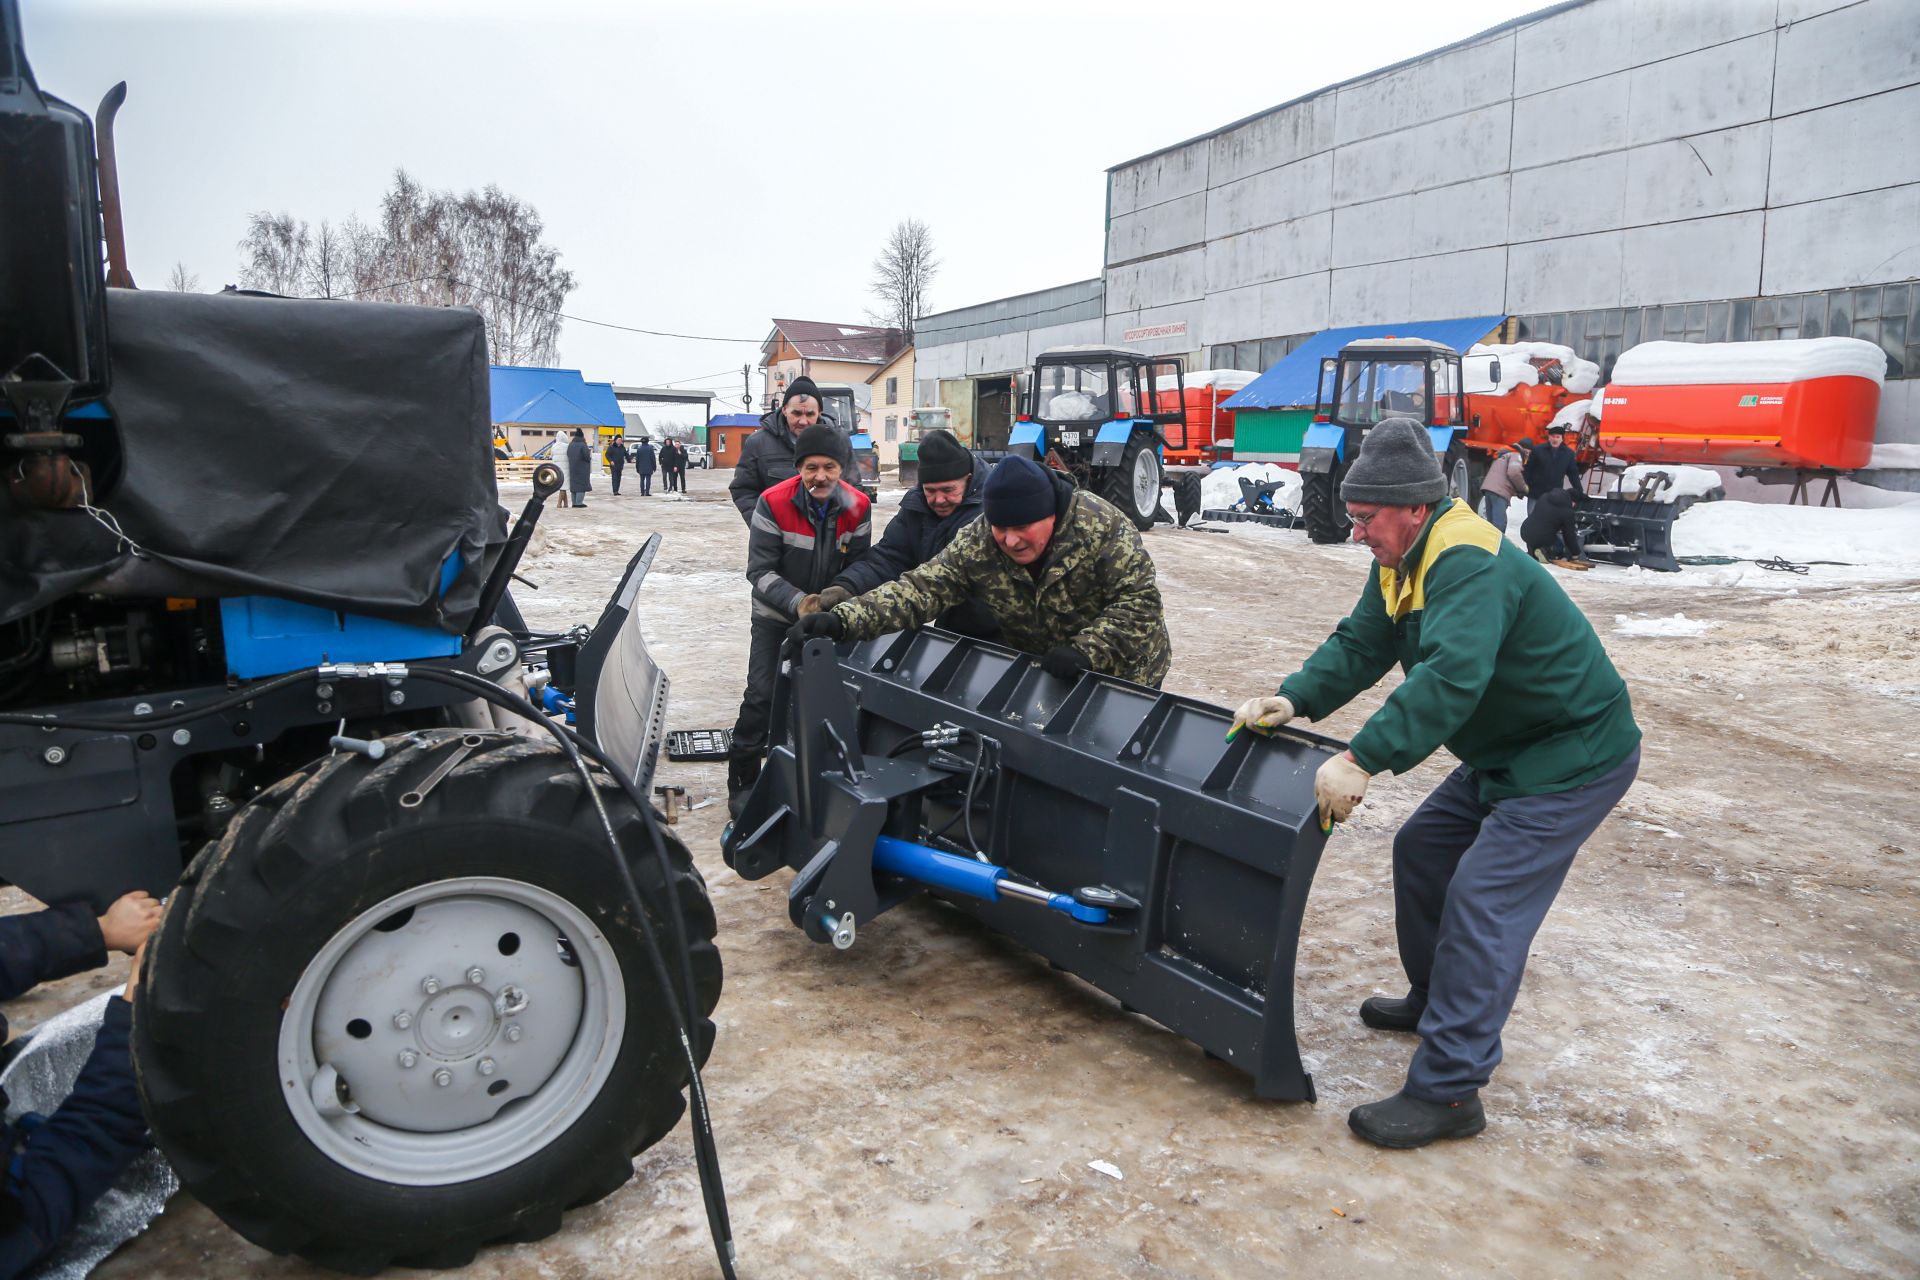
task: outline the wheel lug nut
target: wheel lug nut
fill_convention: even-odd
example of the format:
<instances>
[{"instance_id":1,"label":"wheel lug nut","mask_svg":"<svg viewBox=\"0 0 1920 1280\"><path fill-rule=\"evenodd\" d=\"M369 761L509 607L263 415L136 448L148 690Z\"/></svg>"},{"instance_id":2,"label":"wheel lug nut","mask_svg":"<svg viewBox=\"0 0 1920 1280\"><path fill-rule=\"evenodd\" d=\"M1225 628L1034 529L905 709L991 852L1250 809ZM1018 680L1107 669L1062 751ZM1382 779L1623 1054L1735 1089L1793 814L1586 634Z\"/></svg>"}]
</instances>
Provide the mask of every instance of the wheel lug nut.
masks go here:
<instances>
[{"instance_id":1,"label":"wheel lug nut","mask_svg":"<svg viewBox=\"0 0 1920 1280\"><path fill-rule=\"evenodd\" d=\"M515 1043L520 1041L524 1034L523 1028L517 1023L508 1025L504 1031L505 1040Z\"/></svg>"},{"instance_id":2,"label":"wheel lug nut","mask_svg":"<svg viewBox=\"0 0 1920 1280\"><path fill-rule=\"evenodd\" d=\"M452 1072L444 1067L435 1071L433 1078L435 1085L439 1087L448 1087L452 1082Z\"/></svg>"},{"instance_id":3,"label":"wheel lug nut","mask_svg":"<svg viewBox=\"0 0 1920 1280\"><path fill-rule=\"evenodd\" d=\"M428 976L421 983L422 990L428 995L436 994L440 988L439 980L433 976Z\"/></svg>"},{"instance_id":4,"label":"wheel lug nut","mask_svg":"<svg viewBox=\"0 0 1920 1280\"><path fill-rule=\"evenodd\" d=\"M411 1026L412 1016L410 1012L403 1010L393 1014L392 1024L396 1029L405 1030Z\"/></svg>"},{"instance_id":5,"label":"wheel lug nut","mask_svg":"<svg viewBox=\"0 0 1920 1280\"><path fill-rule=\"evenodd\" d=\"M466 971L466 981L473 985L479 985L485 982L485 972L482 968L475 966Z\"/></svg>"},{"instance_id":6,"label":"wheel lug nut","mask_svg":"<svg viewBox=\"0 0 1920 1280\"><path fill-rule=\"evenodd\" d=\"M417 1063L417 1055L412 1049L401 1050L398 1056L399 1066L404 1069L411 1069Z\"/></svg>"},{"instance_id":7,"label":"wheel lug nut","mask_svg":"<svg viewBox=\"0 0 1920 1280\"><path fill-rule=\"evenodd\" d=\"M479 1074L483 1077L487 1077L493 1075L497 1069L495 1061L490 1058L484 1058L479 1061L477 1068Z\"/></svg>"}]
</instances>

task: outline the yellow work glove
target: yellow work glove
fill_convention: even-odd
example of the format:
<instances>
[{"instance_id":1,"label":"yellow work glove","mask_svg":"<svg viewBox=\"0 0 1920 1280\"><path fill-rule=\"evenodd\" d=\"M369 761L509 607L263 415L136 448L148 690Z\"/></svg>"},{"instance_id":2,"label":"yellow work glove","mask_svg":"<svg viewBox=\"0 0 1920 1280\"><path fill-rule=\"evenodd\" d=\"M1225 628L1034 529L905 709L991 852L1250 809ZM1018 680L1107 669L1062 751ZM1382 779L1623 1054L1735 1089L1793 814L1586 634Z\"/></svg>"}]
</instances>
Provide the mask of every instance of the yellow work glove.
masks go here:
<instances>
[{"instance_id":1,"label":"yellow work glove","mask_svg":"<svg viewBox=\"0 0 1920 1280\"><path fill-rule=\"evenodd\" d=\"M804 595L796 607L796 616L805 617L822 610L821 595L816 593Z\"/></svg>"},{"instance_id":2,"label":"yellow work glove","mask_svg":"<svg viewBox=\"0 0 1920 1280\"><path fill-rule=\"evenodd\" d=\"M1250 698L1237 709L1226 736L1230 741L1243 726L1263 734L1271 733L1287 723L1296 715L1296 710L1290 700L1283 696L1276 695Z\"/></svg>"},{"instance_id":3,"label":"yellow work glove","mask_svg":"<svg viewBox=\"0 0 1920 1280\"><path fill-rule=\"evenodd\" d=\"M1322 830L1328 830L1334 821L1346 821L1355 807L1363 801L1370 778L1368 772L1359 766L1347 752L1342 752L1326 761L1316 773L1315 793Z\"/></svg>"}]
</instances>

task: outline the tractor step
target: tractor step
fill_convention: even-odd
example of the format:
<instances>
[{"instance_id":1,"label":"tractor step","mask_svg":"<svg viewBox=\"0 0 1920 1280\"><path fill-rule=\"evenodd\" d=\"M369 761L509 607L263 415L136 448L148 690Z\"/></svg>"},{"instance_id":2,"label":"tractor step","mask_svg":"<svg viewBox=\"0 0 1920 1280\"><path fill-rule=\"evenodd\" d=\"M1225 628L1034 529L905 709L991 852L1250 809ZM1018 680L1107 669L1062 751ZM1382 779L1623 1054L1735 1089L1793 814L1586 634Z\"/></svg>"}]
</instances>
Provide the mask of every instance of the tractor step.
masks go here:
<instances>
[{"instance_id":1,"label":"tractor step","mask_svg":"<svg viewBox=\"0 0 1920 1280\"><path fill-rule=\"evenodd\" d=\"M929 628L835 648L823 639L809 642L778 679L770 756L738 819L722 837L725 861L746 880L793 868L789 915L813 940L848 948L876 915L922 892L933 893L1254 1077L1255 1093L1272 1098L1312 1100L1313 1084L1300 1059L1293 1024L1293 971L1305 901L1324 841L1312 795L1315 771L1344 744L1303 731L1226 738L1230 712L1091 672L1069 681L1046 674L1034 659L1010 648Z\"/></svg>"}]
</instances>

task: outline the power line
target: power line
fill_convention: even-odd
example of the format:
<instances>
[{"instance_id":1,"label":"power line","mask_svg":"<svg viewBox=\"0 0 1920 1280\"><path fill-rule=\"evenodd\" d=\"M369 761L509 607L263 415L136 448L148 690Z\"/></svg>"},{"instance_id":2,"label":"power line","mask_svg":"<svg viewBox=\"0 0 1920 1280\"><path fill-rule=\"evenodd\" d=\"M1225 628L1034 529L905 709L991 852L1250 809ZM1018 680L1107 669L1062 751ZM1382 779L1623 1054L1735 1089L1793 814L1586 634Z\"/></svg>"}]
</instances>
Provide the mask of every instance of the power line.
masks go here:
<instances>
[{"instance_id":1,"label":"power line","mask_svg":"<svg viewBox=\"0 0 1920 1280\"><path fill-rule=\"evenodd\" d=\"M521 301L501 292L443 273L437 273L373 286L334 296L346 298L433 280L441 280L471 291L578 323L646 335L689 340L760 345L765 338L734 338L663 331L597 320L564 312L556 308Z\"/></svg>"}]
</instances>

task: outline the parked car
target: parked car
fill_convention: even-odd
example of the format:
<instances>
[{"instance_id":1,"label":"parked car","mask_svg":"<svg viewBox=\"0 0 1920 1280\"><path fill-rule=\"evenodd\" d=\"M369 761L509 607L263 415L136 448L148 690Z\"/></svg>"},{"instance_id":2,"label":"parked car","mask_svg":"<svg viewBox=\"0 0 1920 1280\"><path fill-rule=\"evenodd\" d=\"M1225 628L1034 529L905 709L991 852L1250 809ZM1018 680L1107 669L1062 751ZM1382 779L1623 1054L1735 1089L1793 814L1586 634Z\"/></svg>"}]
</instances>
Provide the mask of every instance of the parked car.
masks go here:
<instances>
[{"instance_id":1,"label":"parked car","mask_svg":"<svg viewBox=\"0 0 1920 1280\"><path fill-rule=\"evenodd\" d=\"M711 457L706 447L702 444L690 442L683 442L687 452L689 465L703 469L711 468Z\"/></svg>"}]
</instances>

